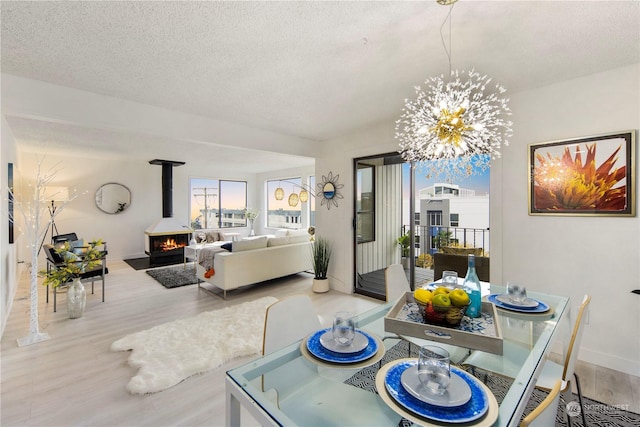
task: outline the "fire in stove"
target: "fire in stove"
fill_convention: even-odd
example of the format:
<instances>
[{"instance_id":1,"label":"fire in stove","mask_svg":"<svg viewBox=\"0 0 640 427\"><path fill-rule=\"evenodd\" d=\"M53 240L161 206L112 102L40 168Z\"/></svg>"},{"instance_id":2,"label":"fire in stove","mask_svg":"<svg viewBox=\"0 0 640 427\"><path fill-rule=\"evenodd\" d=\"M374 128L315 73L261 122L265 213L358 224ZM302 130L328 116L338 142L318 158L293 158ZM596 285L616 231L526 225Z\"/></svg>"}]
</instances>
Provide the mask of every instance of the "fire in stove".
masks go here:
<instances>
[{"instance_id":1,"label":"fire in stove","mask_svg":"<svg viewBox=\"0 0 640 427\"><path fill-rule=\"evenodd\" d=\"M167 238L164 242L160 242L159 247L158 249L164 252L173 250L184 247L185 246L184 242L183 244L178 244L175 239L171 238Z\"/></svg>"}]
</instances>

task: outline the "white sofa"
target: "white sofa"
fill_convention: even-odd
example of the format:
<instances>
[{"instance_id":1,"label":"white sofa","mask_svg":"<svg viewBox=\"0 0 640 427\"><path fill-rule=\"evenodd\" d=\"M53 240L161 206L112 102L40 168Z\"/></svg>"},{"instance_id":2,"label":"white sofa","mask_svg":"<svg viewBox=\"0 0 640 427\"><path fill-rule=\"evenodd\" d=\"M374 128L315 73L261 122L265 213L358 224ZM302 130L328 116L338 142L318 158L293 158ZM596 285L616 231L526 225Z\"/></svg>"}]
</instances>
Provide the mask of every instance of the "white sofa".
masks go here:
<instances>
[{"instance_id":1,"label":"white sofa","mask_svg":"<svg viewBox=\"0 0 640 427\"><path fill-rule=\"evenodd\" d=\"M260 236L253 238L247 238L231 243L231 251L216 252L213 259L214 274L208 278L204 277L207 270L206 266L197 263L196 272L198 279L211 284L221 289L225 299L227 291L248 285L305 271L312 269L311 243L307 234L296 233L295 235Z\"/></svg>"}]
</instances>

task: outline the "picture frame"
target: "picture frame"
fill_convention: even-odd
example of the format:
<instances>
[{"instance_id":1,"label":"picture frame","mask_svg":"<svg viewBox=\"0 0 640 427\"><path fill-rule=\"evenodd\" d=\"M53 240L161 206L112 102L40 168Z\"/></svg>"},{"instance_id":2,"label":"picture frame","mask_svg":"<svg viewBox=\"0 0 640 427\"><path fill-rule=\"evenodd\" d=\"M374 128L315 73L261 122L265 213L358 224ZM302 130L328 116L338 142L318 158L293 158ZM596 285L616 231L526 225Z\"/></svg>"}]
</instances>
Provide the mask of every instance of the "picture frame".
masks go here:
<instances>
[{"instance_id":1,"label":"picture frame","mask_svg":"<svg viewBox=\"0 0 640 427\"><path fill-rule=\"evenodd\" d=\"M636 129L612 133L571 139L528 144L528 160L529 172L528 185L529 215L588 216L613 216L630 217L635 216L635 207Z\"/></svg>"}]
</instances>

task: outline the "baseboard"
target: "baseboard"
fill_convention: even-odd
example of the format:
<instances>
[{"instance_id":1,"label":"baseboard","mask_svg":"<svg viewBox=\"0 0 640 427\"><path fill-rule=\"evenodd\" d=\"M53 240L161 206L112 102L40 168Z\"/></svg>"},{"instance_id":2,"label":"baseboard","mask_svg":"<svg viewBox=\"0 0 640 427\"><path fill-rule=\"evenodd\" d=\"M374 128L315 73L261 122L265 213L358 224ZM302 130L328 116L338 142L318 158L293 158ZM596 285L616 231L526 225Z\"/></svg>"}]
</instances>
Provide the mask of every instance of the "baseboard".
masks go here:
<instances>
[{"instance_id":1,"label":"baseboard","mask_svg":"<svg viewBox=\"0 0 640 427\"><path fill-rule=\"evenodd\" d=\"M604 367L630 375L632 375L640 378L640 362L637 360L626 359L613 355L582 348L581 347L578 357L579 360L599 366Z\"/></svg>"}]
</instances>

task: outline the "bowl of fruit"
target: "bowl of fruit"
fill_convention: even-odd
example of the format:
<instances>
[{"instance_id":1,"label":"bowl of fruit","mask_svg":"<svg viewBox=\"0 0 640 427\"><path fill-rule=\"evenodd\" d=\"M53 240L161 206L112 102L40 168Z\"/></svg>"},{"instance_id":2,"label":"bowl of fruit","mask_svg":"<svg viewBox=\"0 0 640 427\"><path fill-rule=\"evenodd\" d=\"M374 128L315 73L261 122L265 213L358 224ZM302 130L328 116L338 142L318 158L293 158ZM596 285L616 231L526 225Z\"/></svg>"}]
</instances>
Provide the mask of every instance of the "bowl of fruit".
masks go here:
<instances>
[{"instance_id":1,"label":"bowl of fruit","mask_svg":"<svg viewBox=\"0 0 640 427\"><path fill-rule=\"evenodd\" d=\"M414 299L418 305L420 314L423 316L425 323L451 326L455 327L460 325L470 301L467 293L461 288L450 289L445 287L439 287L432 291L425 288L418 288L414 293Z\"/></svg>"}]
</instances>

